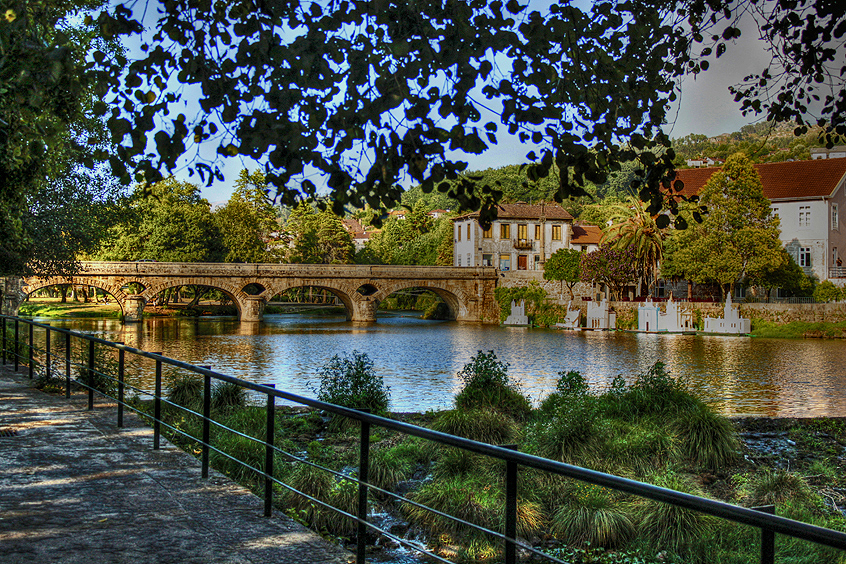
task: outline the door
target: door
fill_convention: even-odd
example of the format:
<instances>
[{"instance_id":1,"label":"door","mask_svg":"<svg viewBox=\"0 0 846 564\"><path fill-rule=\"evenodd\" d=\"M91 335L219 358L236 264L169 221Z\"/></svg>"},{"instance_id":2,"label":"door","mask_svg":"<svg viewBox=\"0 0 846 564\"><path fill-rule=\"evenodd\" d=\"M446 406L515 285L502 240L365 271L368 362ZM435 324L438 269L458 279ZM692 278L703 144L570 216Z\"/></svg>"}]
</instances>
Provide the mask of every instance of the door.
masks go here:
<instances>
[{"instance_id":1,"label":"door","mask_svg":"<svg viewBox=\"0 0 846 564\"><path fill-rule=\"evenodd\" d=\"M527 270L527 255L518 255L518 270Z\"/></svg>"}]
</instances>

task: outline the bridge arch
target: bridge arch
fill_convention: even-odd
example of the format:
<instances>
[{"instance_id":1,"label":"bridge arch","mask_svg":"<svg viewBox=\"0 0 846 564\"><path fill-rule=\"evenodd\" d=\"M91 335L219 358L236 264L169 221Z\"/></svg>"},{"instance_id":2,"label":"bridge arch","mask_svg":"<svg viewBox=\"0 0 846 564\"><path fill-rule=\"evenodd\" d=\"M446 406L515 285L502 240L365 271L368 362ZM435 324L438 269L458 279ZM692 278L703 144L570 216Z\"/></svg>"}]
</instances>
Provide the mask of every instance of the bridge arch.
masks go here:
<instances>
[{"instance_id":1,"label":"bridge arch","mask_svg":"<svg viewBox=\"0 0 846 564\"><path fill-rule=\"evenodd\" d=\"M98 277L79 276L71 278L60 276L54 276L45 278L31 277L24 279L24 283L21 287L21 291L27 296L31 295L38 290L52 286L83 286L94 287L107 293L113 297L121 309L121 318L126 315L126 303L128 294L122 290L125 285L116 280L110 280Z\"/></svg>"},{"instance_id":2,"label":"bridge arch","mask_svg":"<svg viewBox=\"0 0 846 564\"><path fill-rule=\"evenodd\" d=\"M355 315L358 299L353 296L357 293L354 289L350 290L351 284L337 284L329 283L325 280L303 280L276 280L268 284L267 288L262 295L268 302L273 297L288 290L305 287L312 287L327 291L339 298L346 310L347 320L355 320Z\"/></svg>"},{"instance_id":3,"label":"bridge arch","mask_svg":"<svg viewBox=\"0 0 846 564\"><path fill-rule=\"evenodd\" d=\"M394 293L403 290L411 288L418 288L431 291L440 297L446 303L450 313L450 319L454 319L458 320L467 318L466 296L460 288L449 288L444 284L437 281L429 280L420 280L416 281L408 280L398 280L383 284L373 296L377 301L376 305Z\"/></svg>"}]
</instances>

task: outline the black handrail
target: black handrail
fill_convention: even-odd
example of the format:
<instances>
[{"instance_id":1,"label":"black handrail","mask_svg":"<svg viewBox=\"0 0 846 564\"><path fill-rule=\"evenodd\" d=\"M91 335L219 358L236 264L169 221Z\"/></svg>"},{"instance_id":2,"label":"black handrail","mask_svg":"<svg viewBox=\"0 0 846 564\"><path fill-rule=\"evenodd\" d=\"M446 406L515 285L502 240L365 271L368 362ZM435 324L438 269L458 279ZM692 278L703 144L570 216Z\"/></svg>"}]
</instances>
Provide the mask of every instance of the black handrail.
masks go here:
<instances>
[{"instance_id":1,"label":"black handrail","mask_svg":"<svg viewBox=\"0 0 846 564\"><path fill-rule=\"evenodd\" d=\"M324 469L359 484L359 515L353 515L314 498L274 478L270 472L256 468L241 461L236 461L265 478L265 509L272 503L270 481L306 497L311 501L358 521L360 539L366 526L443 562L447 561L406 542L368 522L366 518L367 491L371 488L488 533L505 541L506 564L516 562L515 547L519 546L554 562L563 562L517 540L513 526L515 515L506 515L506 535L442 513L367 483L369 428L373 425L505 461L507 471L506 496L509 500L516 491L517 470L520 466L537 469L644 498L692 510L762 529L761 564L771 564L774 560L774 532L846 551L846 533L778 516L769 512L771 507L750 509L519 452L508 447L483 443L306 397L216 372L210 368L199 366L91 336L24 319L2 315L3 350L2 361L5 366L10 348L7 344L7 320L13 320L15 339L13 352L16 372L19 365L19 322L29 325L28 355L30 375L35 365L33 330L39 328L65 335L68 390L70 383L70 336L89 342L87 366L79 368L86 375L85 382L77 382L89 391L89 409L93 409L93 374L115 379L108 375L97 372L94 365L94 345L99 344L119 351L119 399L97 391L118 402L119 406L139 411L123 401L125 352L152 360L156 363L156 378L154 432L154 448L158 447L162 424L178 434L183 432L160 420L161 401L170 402L161 396L161 376L163 363L204 376L204 406L201 414L180 406L176 407L203 418L204 424L202 446L203 478L208 476L208 451L212 450L236 460L210 444L209 424L213 424L264 445L270 458L272 452L278 452L294 460L316 466L311 462L273 446L270 415L268 419L268 441L263 441L216 423L210 418L209 403L211 379L232 383L266 396L268 408L275 405L275 397L361 422L361 448L360 473L358 478ZM364 562L363 542L359 542L358 561ZM516 504L507 502L507 510L516 513ZM123 419L119 411L119 425ZM148 393L135 387L137 392Z\"/></svg>"}]
</instances>

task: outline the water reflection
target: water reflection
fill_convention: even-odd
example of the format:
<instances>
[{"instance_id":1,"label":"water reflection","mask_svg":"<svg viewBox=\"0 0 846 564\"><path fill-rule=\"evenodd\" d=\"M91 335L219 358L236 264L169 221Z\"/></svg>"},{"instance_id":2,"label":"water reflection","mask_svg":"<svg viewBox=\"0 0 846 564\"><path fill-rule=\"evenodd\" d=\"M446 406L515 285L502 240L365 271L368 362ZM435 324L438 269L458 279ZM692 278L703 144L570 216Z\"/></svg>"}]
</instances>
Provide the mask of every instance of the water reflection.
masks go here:
<instances>
[{"instance_id":1,"label":"water reflection","mask_svg":"<svg viewBox=\"0 0 846 564\"><path fill-rule=\"evenodd\" d=\"M846 349L841 341L761 339L709 336L638 334L615 332L570 332L517 328L503 328L446 322L427 321L405 316L380 317L377 324L353 324L340 317L309 318L299 315L274 315L259 323L240 323L230 318L176 319L147 319L143 323L123 325L115 320L51 320L52 325L77 329L148 351L162 351L164 355L262 383L275 383L277 387L300 395L315 396L318 370L335 354L343 355L357 350L368 354L390 388L394 411L418 411L448 407L462 384L455 374L480 350L494 350L500 360L509 363L509 371L536 403L552 391L561 371L578 370L597 390L608 386L615 376L631 377L648 369L656 360L662 360L673 375L685 377L694 390L725 414L780 416L843 416L846 412ZM151 370L145 369L142 384L150 387Z\"/></svg>"}]
</instances>

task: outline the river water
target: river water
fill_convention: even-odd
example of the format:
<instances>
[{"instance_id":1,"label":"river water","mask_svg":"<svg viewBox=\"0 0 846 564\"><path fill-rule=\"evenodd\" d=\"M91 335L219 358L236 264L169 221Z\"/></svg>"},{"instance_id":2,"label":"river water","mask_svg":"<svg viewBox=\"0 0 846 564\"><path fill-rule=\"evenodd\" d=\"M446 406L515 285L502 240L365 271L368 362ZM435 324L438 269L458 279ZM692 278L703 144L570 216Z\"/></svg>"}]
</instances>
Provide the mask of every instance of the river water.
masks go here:
<instances>
[{"instance_id":1,"label":"river water","mask_svg":"<svg viewBox=\"0 0 846 564\"><path fill-rule=\"evenodd\" d=\"M664 362L672 375L685 378L696 393L724 414L782 417L846 416L846 344L840 340L797 340L718 336L703 336L511 328L417 319L413 314L380 316L377 323L362 325L346 322L343 317L315 317L287 314L266 316L262 323L241 323L232 318L150 318L136 324L123 324L115 320L41 320L54 326L70 328L198 365L209 365L217 371L314 398L318 384L318 370L334 355L345 355L355 350L366 353L390 389L392 411L420 411L449 408L462 383L456 374L479 351L494 351L499 360L509 363L509 373L536 404L553 390L560 371L576 370L586 377L594 390L606 388L617 374L629 380L658 361ZM150 388L152 374L145 370L136 384Z\"/></svg>"}]
</instances>

